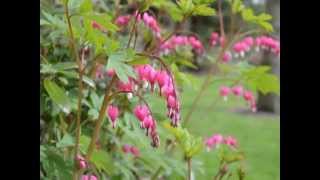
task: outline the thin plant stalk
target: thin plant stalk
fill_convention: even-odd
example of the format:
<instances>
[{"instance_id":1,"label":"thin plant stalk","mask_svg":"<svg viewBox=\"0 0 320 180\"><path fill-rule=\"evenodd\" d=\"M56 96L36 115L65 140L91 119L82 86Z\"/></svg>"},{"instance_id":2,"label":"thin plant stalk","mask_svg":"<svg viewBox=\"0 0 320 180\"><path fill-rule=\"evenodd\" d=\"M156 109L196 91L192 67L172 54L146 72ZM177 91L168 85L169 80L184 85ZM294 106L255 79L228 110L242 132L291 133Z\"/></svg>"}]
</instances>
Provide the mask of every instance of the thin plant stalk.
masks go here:
<instances>
[{"instance_id":1,"label":"thin plant stalk","mask_svg":"<svg viewBox=\"0 0 320 180\"><path fill-rule=\"evenodd\" d=\"M83 93L82 95L83 87L83 82L82 84L83 78L83 70L82 63L80 59L77 51L76 44L73 32L73 30L70 17L68 5L68 1L64 4L65 16L65 17L67 21L69 34L70 36L70 46L73 53L74 58L75 57L78 68L79 79L78 84L79 88L78 95L77 112L76 127L76 139L75 143L74 160L76 161L77 156L79 152L80 131L80 127L82 107L82 103ZM77 170L78 168L76 163L74 163L74 169L73 178L76 180L78 179L78 175Z\"/></svg>"}]
</instances>

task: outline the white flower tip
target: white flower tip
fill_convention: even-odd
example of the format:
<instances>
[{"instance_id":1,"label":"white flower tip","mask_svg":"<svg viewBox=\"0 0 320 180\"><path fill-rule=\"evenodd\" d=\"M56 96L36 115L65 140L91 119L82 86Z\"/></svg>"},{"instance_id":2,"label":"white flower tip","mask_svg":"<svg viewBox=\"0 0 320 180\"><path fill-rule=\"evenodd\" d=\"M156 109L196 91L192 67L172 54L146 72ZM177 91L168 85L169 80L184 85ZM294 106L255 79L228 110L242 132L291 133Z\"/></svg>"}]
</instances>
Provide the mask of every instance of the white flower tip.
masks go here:
<instances>
[{"instance_id":1,"label":"white flower tip","mask_svg":"<svg viewBox=\"0 0 320 180\"><path fill-rule=\"evenodd\" d=\"M132 99L133 95L132 93L128 93L127 96L128 99Z\"/></svg>"},{"instance_id":2,"label":"white flower tip","mask_svg":"<svg viewBox=\"0 0 320 180\"><path fill-rule=\"evenodd\" d=\"M144 81L143 88L146 89L147 89L149 85L147 81Z\"/></svg>"},{"instance_id":3,"label":"white flower tip","mask_svg":"<svg viewBox=\"0 0 320 180\"><path fill-rule=\"evenodd\" d=\"M245 54L244 55L244 51L241 51L240 54L241 57L243 58Z\"/></svg>"}]
</instances>

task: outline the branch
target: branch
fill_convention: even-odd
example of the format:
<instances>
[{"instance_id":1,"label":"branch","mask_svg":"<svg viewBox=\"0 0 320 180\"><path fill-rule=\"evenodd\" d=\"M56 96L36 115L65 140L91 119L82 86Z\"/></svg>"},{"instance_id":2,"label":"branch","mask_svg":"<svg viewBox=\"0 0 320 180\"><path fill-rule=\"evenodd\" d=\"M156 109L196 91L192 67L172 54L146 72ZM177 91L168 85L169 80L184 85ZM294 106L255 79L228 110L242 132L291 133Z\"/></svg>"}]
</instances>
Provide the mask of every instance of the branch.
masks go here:
<instances>
[{"instance_id":1,"label":"branch","mask_svg":"<svg viewBox=\"0 0 320 180\"><path fill-rule=\"evenodd\" d=\"M83 86L82 81L83 73L82 69L83 69L81 60L80 59L77 50L72 27L69 12L68 5L66 2L64 5L65 15L66 21L67 19L68 28L70 36L70 43L71 49L73 52L74 57L76 58L76 62L78 66L79 81L78 82L79 89L78 96L77 111L76 130L76 140L75 144L74 161L76 162L77 156L79 152L80 131L80 126L82 107L82 100L83 96L82 92L83 90ZM78 171L77 163L75 163L74 164L74 170L73 177L75 180L78 179L78 175L77 171Z\"/></svg>"},{"instance_id":2,"label":"branch","mask_svg":"<svg viewBox=\"0 0 320 180\"><path fill-rule=\"evenodd\" d=\"M130 46L130 45L134 31L136 26L137 20L139 13L139 11L138 11L135 17L135 20L130 32L130 35L129 40L127 46L128 49Z\"/></svg>"},{"instance_id":3,"label":"branch","mask_svg":"<svg viewBox=\"0 0 320 180\"><path fill-rule=\"evenodd\" d=\"M192 170L191 165L191 158L187 158L187 159L188 173L187 180L191 180L191 174Z\"/></svg>"},{"instance_id":4,"label":"branch","mask_svg":"<svg viewBox=\"0 0 320 180\"><path fill-rule=\"evenodd\" d=\"M100 109L98 118L96 124L91 140L86 156L86 160L89 162L90 159L95 148L96 142L100 132L102 121L105 115L105 113L107 106L109 103L111 99L111 96L109 96L110 92L111 92L112 86L117 80L117 76L113 76L112 80L110 82L105 91L104 99L102 105Z\"/></svg>"},{"instance_id":5,"label":"branch","mask_svg":"<svg viewBox=\"0 0 320 180\"><path fill-rule=\"evenodd\" d=\"M221 36L225 38L224 25L223 16L221 6L221 0L218 0L218 13L220 26L220 30Z\"/></svg>"}]
</instances>

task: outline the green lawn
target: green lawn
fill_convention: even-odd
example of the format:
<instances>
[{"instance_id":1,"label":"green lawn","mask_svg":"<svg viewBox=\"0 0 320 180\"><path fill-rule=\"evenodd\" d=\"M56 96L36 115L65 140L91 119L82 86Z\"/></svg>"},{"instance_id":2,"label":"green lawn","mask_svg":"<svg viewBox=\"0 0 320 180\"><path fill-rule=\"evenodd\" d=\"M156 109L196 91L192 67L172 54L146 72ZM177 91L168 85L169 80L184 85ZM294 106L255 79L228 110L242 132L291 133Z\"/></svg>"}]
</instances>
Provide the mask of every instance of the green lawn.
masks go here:
<instances>
[{"instance_id":1,"label":"green lawn","mask_svg":"<svg viewBox=\"0 0 320 180\"><path fill-rule=\"evenodd\" d=\"M267 116L248 114L245 115L231 111L231 109L238 108L246 108L246 103L241 99L233 98L231 97L226 103L221 99L217 101L216 105L209 108L212 103L216 98L218 94L218 83L210 87L204 94L198 106L193 114L187 127L193 134L205 137L210 136L214 133L221 133L224 135L231 135L237 138L242 150L245 152L246 158L246 163L247 175L246 180L276 180L280 179L280 117L275 115L271 116ZM206 168L206 174L197 173L197 179L206 180L212 178L217 168L217 161L212 153L202 153L195 158L200 159L204 162L203 167ZM185 115L189 108L197 92L198 91L188 88L181 93L182 109L182 114ZM155 99L152 104L152 109L154 108L163 109L164 103L165 102Z\"/></svg>"}]
</instances>

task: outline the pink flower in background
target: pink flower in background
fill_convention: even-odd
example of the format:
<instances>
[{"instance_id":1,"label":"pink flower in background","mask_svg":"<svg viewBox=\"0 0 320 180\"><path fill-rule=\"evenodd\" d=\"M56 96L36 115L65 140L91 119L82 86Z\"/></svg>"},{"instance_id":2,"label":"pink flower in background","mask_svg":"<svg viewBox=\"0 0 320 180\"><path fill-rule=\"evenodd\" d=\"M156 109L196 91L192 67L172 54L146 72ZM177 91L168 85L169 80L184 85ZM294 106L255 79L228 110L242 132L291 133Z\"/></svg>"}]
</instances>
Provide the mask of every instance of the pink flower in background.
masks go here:
<instances>
[{"instance_id":1,"label":"pink flower in background","mask_svg":"<svg viewBox=\"0 0 320 180\"><path fill-rule=\"evenodd\" d=\"M223 142L223 136L220 134L215 134L213 135L209 138L206 139L205 144L207 147L207 149L208 151L215 147Z\"/></svg>"},{"instance_id":2,"label":"pink flower in background","mask_svg":"<svg viewBox=\"0 0 320 180\"><path fill-rule=\"evenodd\" d=\"M214 46L217 45L217 42L219 38L219 34L216 32L212 32L210 38L209 42L210 46Z\"/></svg>"},{"instance_id":3,"label":"pink flower in background","mask_svg":"<svg viewBox=\"0 0 320 180\"><path fill-rule=\"evenodd\" d=\"M94 175L82 175L81 178L81 180L98 180L98 178Z\"/></svg>"},{"instance_id":4,"label":"pink flower in background","mask_svg":"<svg viewBox=\"0 0 320 180\"><path fill-rule=\"evenodd\" d=\"M117 107L112 105L109 105L107 109L108 116L112 123L112 127L115 128L115 124L117 119L119 115L119 111Z\"/></svg>"},{"instance_id":5,"label":"pink flower in background","mask_svg":"<svg viewBox=\"0 0 320 180\"><path fill-rule=\"evenodd\" d=\"M133 155L136 157L139 157L140 156L140 152L138 148L133 146L131 146L130 151L132 154Z\"/></svg>"},{"instance_id":6,"label":"pink flower in background","mask_svg":"<svg viewBox=\"0 0 320 180\"><path fill-rule=\"evenodd\" d=\"M238 57L240 55L242 57L244 57L244 53L246 50L247 45L246 44L242 42L239 42L234 44L233 49L234 50L236 54L235 53L235 57Z\"/></svg>"},{"instance_id":7,"label":"pink flower in background","mask_svg":"<svg viewBox=\"0 0 320 180\"><path fill-rule=\"evenodd\" d=\"M250 102L250 109L251 107L252 112L256 112L257 111L256 102L254 100Z\"/></svg>"},{"instance_id":8,"label":"pink flower in background","mask_svg":"<svg viewBox=\"0 0 320 180\"><path fill-rule=\"evenodd\" d=\"M208 137L205 141L205 144L207 148L208 152L209 151L214 148L218 147L222 143L227 145L231 148L236 148L238 147L238 143L236 139L234 137L230 136L225 137L225 138L220 134L214 134L216 135L212 135L209 139Z\"/></svg>"},{"instance_id":9,"label":"pink flower in background","mask_svg":"<svg viewBox=\"0 0 320 180\"><path fill-rule=\"evenodd\" d=\"M230 93L230 88L225 86L221 86L220 89L219 93L221 94L219 95L223 97L226 102L227 98L227 97Z\"/></svg>"},{"instance_id":10,"label":"pink flower in background","mask_svg":"<svg viewBox=\"0 0 320 180\"><path fill-rule=\"evenodd\" d=\"M254 97L252 92L248 91L244 91L243 96L244 99L248 102L250 102L254 100Z\"/></svg>"},{"instance_id":11,"label":"pink flower in background","mask_svg":"<svg viewBox=\"0 0 320 180\"><path fill-rule=\"evenodd\" d=\"M189 37L189 42L193 49L195 49L195 51L199 54L201 54L204 50L204 48L202 44L196 37L192 36Z\"/></svg>"},{"instance_id":12,"label":"pink flower in background","mask_svg":"<svg viewBox=\"0 0 320 180\"><path fill-rule=\"evenodd\" d=\"M227 62L226 63L230 61L232 58L232 56L230 52L228 51L224 53L223 58L222 57L223 62Z\"/></svg>"},{"instance_id":13,"label":"pink flower in background","mask_svg":"<svg viewBox=\"0 0 320 180\"><path fill-rule=\"evenodd\" d=\"M160 52L163 54L168 54L173 50L180 46L186 46L188 45L192 47L194 51L198 54L201 54L204 50L204 48L200 40L198 39L194 36L190 36L178 35L174 35L169 39L161 44L160 47Z\"/></svg>"},{"instance_id":14,"label":"pink flower in background","mask_svg":"<svg viewBox=\"0 0 320 180\"><path fill-rule=\"evenodd\" d=\"M155 34L157 38L161 38L160 29L159 25L158 24L158 23L154 17L150 15L146 12L144 14L143 12L142 19L143 21L146 26L150 28L151 31Z\"/></svg>"},{"instance_id":15,"label":"pink flower in background","mask_svg":"<svg viewBox=\"0 0 320 180\"><path fill-rule=\"evenodd\" d=\"M117 86L119 91L128 92L132 92L133 90L134 84L132 79L128 79L130 80L126 83L121 81L118 82Z\"/></svg>"},{"instance_id":16,"label":"pink flower in background","mask_svg":"<svg viewBox=\"0 0 320 180\"><path fill-rule=\"evenodd\" d=\"M251 37L248 37L244 38L243 42L246 44L250 47L254 45L254 39Z\"/></svg>"},{"instance_id":17,"label":"pink flower in background","mask_svg":"<svg viewBox=\"0 0 320 180\"><path fill-rule=\"evenodd\" d=\"M95 77L97 79L102 79L103 77L104 72L103 74L103 72L104 68L103 70L103 65L99 64L98 64L96 68Z\"/></svg>"},{"instance_id":18,"label":"pink flower in background","mask_svg":"<svg viewBox=\"0 0 320 180\"><path fill-rule=\"evenodd\" d=\"M280 42L277 40L271 37L264 36L260 36L255 39L256 51L259 51L261 49L268 50L277 55L279 55L280 51Z\"/></svg>"},{"instance_id":19,"label":"pink flower in background","mask_svg":"<svg viewBox=\"0 0 320 180\"><path fill-rule=\"evenodd\" d=\"M78 165L80 169L84 169L87 168L87 162L86 164L85 158L80 155L77 155L77 159L76 157L78 164Z\"/></svg>"},{"instance_id":20,"label":"pink flower in background","mask_svg":"<svg viewBox=\"0 0 320 180\"><path fill-rule=\"evenodd\" d=\"M232 89L233 94L236 96L241 96L243 92L243 87L241 86L234 86Z\"/></svg>"},{"instance_id":21,"label":"pink flower in background","mask_svg":"<svg viewBox=\"0 0 320 180\"><path fill-rule=\"evenodd\" d=\"M92 21L91 24L94 29L102 30L102 26L95 21Z\"/></svg>"},{"instance_id":22,"label":"pink flower in background","mask_svg":"<svg viewBox=\"0 0 320 180\"><path fill-rule=\"evenodd\" d=\"M115 23L119 26L127 26L130 21L131 17L131 15L122 15L124 16L120 16L116 19Z\"/></svg>"},{"instance_id":23,"label":"pink flower in background","mask_svg":"<svg viewBox=\"0 0 320 180\"><path fill-rule=\"evenodd\" d=\"M122 151L127 154L128 153L129 153L135 156L135 157L139 157L140 156L140 152L138 148L134 146L126 144L122 146Z\"/></svg>"},{"instance_id":24,"label":"pink flower in background","mask_svg":"<svg viewBox=\"0 0 320 180\"><path fill-rule=\"evenodd\" d=\"M217 144L221 144L223 141L223 136L220 134L216 134L211 137L212 138L214 143Z\"/></svg>"},{"instance_id":25,"label":"pink flower in background","mask_svg":"<svg viewBox=\"0 0 320 180\"><path fill-rule=\"evenodd\" d=\"M108 69L106 73L107 75L107 76L111 77L115 75L115 70L113 69L109 69L109 71Z\"/></svg>"},{"instance_id":26,"label":"pink flower in background","mask_svg":"<svg viewBox=\"0 0 320 180\"><path fill-rule=\"evenodd\" d=\"M224 38L226 37L221 36L219 40L220 42L220 46L223 47L225 46L226 39Z\"/></svg>"},{"instance_id":27,"label":"pink flower in background","mask_svg":"<svg viewBox=\"0 0 320 180\"><path fill-rule=\"evenodd\" d=\"M225 138L224 141L225 144L230 146L231 147L236 148L237 146L237 141L234 137L230 136L229 136Z\"/></svg>"},{"instance_id":28,"label":"pink flower in background","mask_svg":"<svg viewBox=\"0 0 320 180\"><path fill-rule=\"evenodd\" d=\"M129 153L131 149L131 146L127 144L126 144L122 146L122 151L125 153Z\"/></svg>"}]
</instances>

